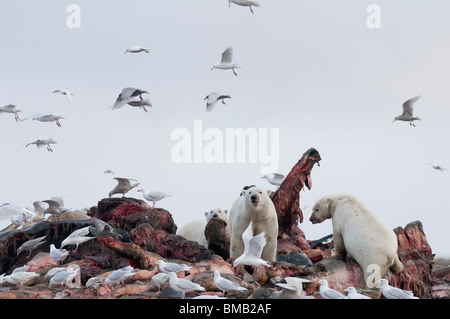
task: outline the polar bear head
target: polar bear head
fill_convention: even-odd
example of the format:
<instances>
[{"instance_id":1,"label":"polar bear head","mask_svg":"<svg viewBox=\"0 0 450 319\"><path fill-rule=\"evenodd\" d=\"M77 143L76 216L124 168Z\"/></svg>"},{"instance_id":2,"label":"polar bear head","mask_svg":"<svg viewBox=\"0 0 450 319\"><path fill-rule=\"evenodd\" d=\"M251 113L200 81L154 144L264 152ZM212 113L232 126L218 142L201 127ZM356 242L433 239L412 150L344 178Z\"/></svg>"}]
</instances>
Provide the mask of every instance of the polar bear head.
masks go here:
<instances>
[{"instance_id":1,"label":"polar bear head","mask_svg":"<svg viewBox=\"0 0 450 319\"><path fill-rule=\"evenodd\" d=\"M248 188L243 195L245 199L245 205L248 207L252 207L257 208L262 207L267 205L267 203L271 201L268 190L265 189L260 187L253 186L253 187Z\"/></svg>"},{"instance_id":2,"label":"polar bear head","mask_svg":"<svg viewBox=\"0 0 450 319\"><path fill-rule=\"evenodd\" d=\"M228 222L228 210L224 210L219 208L215 209L211 209L211 210L204 213L205 217L206 217L207 223L213 218L219 218L227 222Z\"/></svg>"},{"instance_id":3,"label":"polar bear head","mask_svg":"<svg viewBox=\"0 0 450 319\"><path fill-rule=\"evenodd\" d=\"M313 208L313 211L309 220L314 224L323 222L325 220L331 218L336 208L336 200L333 198L329 196L325 196L318 200L315 204Z\"/></svg>"}]
</instances>

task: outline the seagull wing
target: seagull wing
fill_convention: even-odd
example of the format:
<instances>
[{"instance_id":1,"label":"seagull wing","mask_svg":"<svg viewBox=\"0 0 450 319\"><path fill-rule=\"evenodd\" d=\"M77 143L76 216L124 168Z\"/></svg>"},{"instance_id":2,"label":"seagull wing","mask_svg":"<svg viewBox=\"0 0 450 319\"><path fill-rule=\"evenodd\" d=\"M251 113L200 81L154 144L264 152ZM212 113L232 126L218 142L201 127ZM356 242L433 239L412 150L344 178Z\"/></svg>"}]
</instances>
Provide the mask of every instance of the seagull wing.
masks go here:
<instances>
[{"instance_id":1,"label":"seagull wing","mask_svg":"<svg viewBox=\"0 0 450 319\"><path fill-rule=\"evenodd\" d=\"M73 104L72 93L66 90L65 91L64 90L65 94L67 97L70 103Z\"/></svg>"},{"instance_id":2,"label":"seagull wing","mask_svg":"<svg viewBox=\"0 0 450 319\"><path fill-rule=\"evenodd\" d=\"M218 97L221 95L218 93L212 92L204 99L207 100L207 112L211 112L213 109L218 100Z\"/></svg>"},{"instance_id":3,"label":"seagull wing","mask_svg":"<svg viewBox=\"0 0 450 319\"><path fill-rule=\"evenodd\" d=\"M410 291L402 290L402 289L390 286L388 292L387 292L388 294L391 298L400 299L410 298L413 294L412 291Z\"/></svg>"},{"instance_id":4,"label":"seagull wing","mask_svg":"<svg viewBox=\"0 0 450 319\"><path fill-rule=\"evenodd\" d=\"M112 107L112 109L116 109L120 108L132 100L132 97L134 93L137 89L135 88L131 88L127 87L129 88L124 88L117 98L116 101Z\"/></svg>"},{"instance_id":5,"label":"seagull wing","mask_svg":"<svg viewBox=\"0 0 450 319\"><path fill-rule=\"evenodd\" d=\"M296 288L298 292L302 292L303 290L303 283L307 282L311 282L310 280L294 277L284 277L285 280L288 285Z\"/></svg>"},{"instance_id":6,"label":"seagull wing","mask_svg":"<svg viewBox=\"0 0 450 319\"><path fill-rule=\"evenodd\" d=\"M60 209L58 208L62 207L58 201L54 200L44 200L43 202L47 203L51 209Z\"/></svg>"},{"instance_id":7,"label":"seagull wing","mask_svg":"<svg viewBox=\"0 0 450 319\"><path fill-rule=\"evenodd\" d=\"M228 47L222 54L221 64L222 63L230 63L232 62L233 54L233 49L232 47Z\"/></svg>"},{"instance_id":8,"label":"seagull wing","mask_svg":"<svg viewBox=\"0 0 450 319\"><path fill-rule=\"evenodd\" d=\"M249 248L247 250L248 254L255 257L260 258L264 247L266 244L265 232L263 232L258 235L251 238L249 237L247 241L247 244L245 248ZM245 245L245 241L244 239L244 243Z\"/></svg>"},{"instance_id":9,"label":"seagull wing","mask_svg":"<svg viewBox=\"0 0 450 319\"><path fill-rule=\"evenodd\" d=\"M415 97L410 99L405 102L404 101L403 108L403 115L412 116L413 116L413 107L414 103L422 96L417 96Z\"/></svg>"},{"instance_id":10,"label":"seagull wing","mask_svg":"<svg viewBox=\"0 0 450 319\"><path fill-rule=\"evenodd\" d=\"M323 293L327 298L332 299L348 299L345 296L337 291L330 288L327 288Z\"/></svg>"},{"instance_id":11,"label":"seagull wing","mask_svg":"<svg viewBox=\"0 0 450 319\"><path fill-rule=\"evenodd\" d=\"M220 290L239 290L243 288L239 285L233 282L232 281L222 277L220 277L216 284Z\"/></svg>"},{"instance_id":12,"label":"seagull wing","mask_svg":"<svg viewBox=\"0 0 450 319\"><path fill-rule=\"evenodd\" d=\"M283 288L286 289L293 291L297 291L297 287L293 286L289 284L280 283L276 283L275 285Z\"/></svg>"},{"instance_id":13,"label":"seagull wing","mask_svg":"<svg viewBox=\"0 0 450 319\"><path fill-rule=\"evenodd\" d=\"M89 234L89 230L90 226L89 226L76 230L70 234L67 238L71 237L83 237Z\"/></svg>"}]
</instances>

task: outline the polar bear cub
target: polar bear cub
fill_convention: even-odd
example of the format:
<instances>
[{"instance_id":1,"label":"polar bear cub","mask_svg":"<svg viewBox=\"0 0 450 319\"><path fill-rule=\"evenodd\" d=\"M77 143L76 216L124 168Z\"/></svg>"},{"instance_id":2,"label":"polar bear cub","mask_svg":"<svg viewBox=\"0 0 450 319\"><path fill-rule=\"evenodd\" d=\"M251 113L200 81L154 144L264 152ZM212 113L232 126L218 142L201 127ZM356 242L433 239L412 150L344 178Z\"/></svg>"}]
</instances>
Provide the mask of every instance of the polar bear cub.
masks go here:
<instances>
[{"instance_id":1,"label":"polar bear cub","mask_svg":"<svg viewBox=\"0 0 450 319\"><path fill-rule=\"evenodd\" d=\"M336 257L345 260L347 253L353 257L362 268L366 285L369 288L374 288L373 284L368 282L368 277L373 273L368 269L372 269L373 265L378 265L381 278L389 268L395 273L402 271L404 266L399 259L397 252L398 243L397 238L394 232L386 223L373 213L357 199L350 195L343 194L341 195L332 195L324 196L315 203L310 220L313 224L318 223L330 218L332 219L334 241Z\"/></svg>"},{"instance_id":2,"label":"polar bear cub","mask_svg":"<svg viewBox=\"0 0 450 319\"><path fill-rule=\"evenodd\" d=\"M251 225L252 235L256 236L265 230L266 242L261 258L268 261L275 261L277 248L278 224L278 220L274 204L270 198L267 190L259 187L251 186L243 189L238 199L235 200L230 210L229 221L231 237L230 244L230 258L236 258L242 255L244 251L244 244L242 238L243 232Z\"/></svg>"},{"instance_id":3,"label":"polar bear cub","mask_svg":"<svg viewBox=\"0 0 450 319\"><path fill-rule=\"evenodd\" d=\"M208 222L214 217L222 219L228 223L228 210L224 210L219 208L216 208L204 213L205 219L201 220L195 220L185 225L177 230L176 234L181 236L188 240L197 242L207 248L208 248L208 243L204 234L205 228Z\"/></svg>"}]
</instances>

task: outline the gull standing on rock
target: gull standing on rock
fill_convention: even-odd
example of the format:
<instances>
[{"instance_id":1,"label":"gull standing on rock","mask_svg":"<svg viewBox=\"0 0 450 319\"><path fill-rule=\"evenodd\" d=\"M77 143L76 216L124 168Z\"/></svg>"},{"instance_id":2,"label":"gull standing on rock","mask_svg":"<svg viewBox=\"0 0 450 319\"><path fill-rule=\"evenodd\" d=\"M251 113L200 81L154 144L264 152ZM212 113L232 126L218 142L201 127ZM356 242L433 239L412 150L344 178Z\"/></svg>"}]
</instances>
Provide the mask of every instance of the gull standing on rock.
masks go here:
<instances>
[{"instance_id":1,"label":"gull standing on rock","mask_svg":"<svg viewBox=\"0 0 450 319\"><path fill-rule=\"evenodd\" d=\"M62 248L68 245L76 245L76 249L71 252L74 253L77 251L79 245L82 243L86 242L95 238L96 237L87 237L85 236L89 234L91 225L83 228L76 230L63 240L61 244L61 248Z\"/></svg>"},{"instance_id":2,"label":"gull standing on rock","mask_svg":"<svg viewBox=\"0 0 450 319\"><path fill-rule=\"evenodd\" d=\"M153 276L152 275L151 281L152 283L156 283L158 288L158 292L160 290L160 286L164 284L164 285L168 283L170 278L169 274L168 273L160 272L162 273L158 273Z\"/></svg>"},{"instance_id":3,"label":"gull standing on rock","mask_svg":"<svg viewBox=\"0 0 450 319\"><path fill-rule=\"evenodd\" d=\"M222 57L220 62L219 63L215 63L211 69L211 71L215 69L228 70L232 70L235 76L236 75L237 77L237 73L235 72L235 68L239 68L240 70L240 66L236 63L232 63L233 57L233 47L229 47L222 53Z\"/></svg>"},{"instance_id":4,"label":"gull standing on rock","mask_svg":"<svg viewBox=\"0 0 450 319\"><path fill-rule=\"evenodd\" d=\"M131 266L127 266L112 272L105 280L106 285L107 284L119 284L126 280L129 277L134 276L137 271L138 270Z\"/></svg>"},{"instance_id":5,"label":"gull standing on rock","mask_svg":"<svg viewBox=\"0 0 450 319\"><path fill-rule=\"evenodd\" d=\"M223 292L224 296L226 292L235 290L239 291L243 291L248 289L237 284L232 281L225 278L221 277L220 273L218 270L214 270L214 282L217 288L221 290Z\"/></svg>"},{"instance_id":6,"label":"gull standing on rock","mask_svg":"<svg viewBox=\"0 0 450 319\"><path fill-rule=\"evenodd\" d=\"M266 244L265 232L264 231L257 235L258 236L251 237L245 232L241 235L244 243L244 251L242 255L236 258L233 265L236 266L240 264L252 266L259 266L263 265L269 267L271 266L270 263L262 259L261 256L263 249Z\"/></svg>"},{"instance_id":7,"label":"gull standing on rock","mask_svg":"<svg viewBox=\"0 0 450 319\"><path fill-rule=\"evenodd\" d=\"M224 95L214 92L213 92L206 96L204 100L207 100L207 103L206 108L207 112L211 112L218 101L221 100L222 104L226 105L225 104L224 99L229 98L231 98L232 97L228 95Z\"/></svg>"},{"instance_id":8,"label":"gull standing on rock","mask_svg":"<svg viewBox=\"0 0 450 319\"><path fill-rule=\"evenodd\" d=\"M61 265L64 260L69 254L69 253L67 250L63 249L57 249L54 244L51 244L50 247L50 257L57 262L58 265Z\"/></svg>"},{"instance_id":9,"label":"gull standing on rock","mask_svg":"<svg viewBox=\"0 0 450 319\"><path fill-rule=\"evenodd\" d=\"M304 296L302 295L303 289L303 283L307 283L312 281L309 280L296 277L286 277L283 279L287 282L285 283L276 283L275 285L283 288L283 289L279 295L278 299L306 299L310 298L308 296Z\"/></svg>"},{"instance_id":10,"label":"gull standing on rock","mask_svg":"<svg viewBox=\"0 0 450 319\"><path fill-rule=\"evenodd\" d=\"M47 235L30 240L29 240L23 243L17 250L17 256L19 256L21 252L28 251L29 253L27 257L27 258L30 257L33 250L45 243L44 238L45 240L46 236Z\"/></svg>"},{"instance_id":11,"label":"gull standing on rock","mask_svg":"<svg viewBox=\"0 0 450 319\"><path fill-rule=\"evenodd\" d=\"M55 285L65 286L76 288L80 288L81 286L81 281L79 277L80 275L80 267L77 265L69 265L68 267L63 270L59 271L53 276L52 276L50 280L49 285L50 288ZM75 278L78 277L76 280L75 284L72 284L73 279Z\"/></svg>"},{"instance_id":12,"label":"gull standing on rock","mask_svg":"<svg viewBox=\"0 0 450 319\"><path fill-rule=\"evenodd\" d=\"M130 180L131 181L137 181L133 179L122 178L116 177L113 179L117 180L118 184L116 186L113 190L109 192L109 196L110 198L115 194L123 194L122 198L124 198L126 193L130 191L132 189L138 186L140 183L131 184Z\"/></svg>"},{"instance_id":13,"label":"gull standing on rock","mask_svg":"<svg viewBox=\"0 0 450 319\"><path fill-rule=\"evenodd\" d=\"M242 6L247 6L249 7L252 14L254 13L251 6L260 7L260 5L258 2L249 0L229 0L229 7L231 6L231 2L232 3Z\"/></svg>"},{"instance_id":14,"label":"gull standing on rock","mask_svg":"<svg viewBox=\"0 0 450 319\"><path fill-rule=\"evenodd\" d=\"M353 287L349 287L342 291L347 292L347 298L350 299L373 299L368 296L358 293L356 289Z\"/></svg>"},{"instance_id":15,"label":"gull standing on rock","mask_svg":"<svg viewBox=\"0 0 450 319\"><path fill-rule=\"evenodd\" d=\"M415 127L414 121L417 120L422 120L418 117L414 117L413 112L413 107L414 103L422 96L417 96L415 97L410 99L406 101L403 105L403 113L395 118L392 122L399 121L405 121L410 123L410 125Z\"/></svg>"},{"instance_id":16,"label":"gull standing on rock","mask_svg":"<svg viewBox=\"0 0 450 319\"><path fill-rule=\"evenodd\" d=\"M172 289L179 292L183 292L182 293L183 300L186 292L197 291L205 291L205 288L198 284L192 282L186 279L178 278L176 273L174 272L170 272L169 275L170 277L169 282Z\"/></svg>"},{"instance_id":17,"label":"gull standing on rock","mask_svg":"<svg viewBox=\"0 0 450 319\"><path fill-rule=\"evenodd\" d=\"M142 193L144 198L145 199L153 202L153 208L155 208L156 201L162 200L163 199L172 195L172 193L165 193L157 191L147 191L146 189L142 188L138 190L137 191Z\"/></svg>"},{"instance_id":18,"label":"gull standing on rock","mask_svg":"<svg viewBox=\"0 0 450 319\"><path fill-rule=\"evenodd\" d=\"M128 48L124 53L124 54L129 53L137 53L144 52L149 53L150 51L150 49L149 48L145 48L141 46L136 46L138 45Z\"/></svg>"},{"instance_id":19,"label":"gull standing on rock","mask_svg":"<svg viewBox=\"0 0 450 319\"><path fill-rule=\"evenodd\" d=\"M70 92L69 91L64 89L65 90L56 90L52 92L55 93L59 93L63 95L66 95L70 103L73 104L73 100L72 97L74 94Z\"/></svg>"},{"instance_id":20,"label":"gull standing on rock","mask_svg":"<svg viewBox=\"0 0 450 319\"><path fill-rule=\"evenodd\" d=\"M328 287L328 283L327 280L323 279L318 282L320 284L320 288L319 290L321 295L323 299L348 299L347 296L346 296L335 290Z\"/></svg>"},{"instance_id":21,"label":"gull standing on rock","mask_svg":"<svg viewBox=\"0 0 450 319\"><path fill-rule=\"evenodd\" d=\"M20 271L22 272L17 272L10 274L12 275L4 276L4 273L1 277L0 275L0 284L1 284L5 281L15 285L18 285L20 290L24 289L23 288L23 285L36 278L40 276L38 273L34 272Z\"/></svg>"},{"instance_id":22,"label":"gull standing on rock","mask_svg":"<svg viewBox=\"0 0 450 319\"><path fill-rule=\"evenodd\" d=\"M52 148L51 148L50 144L57 144L57 142L52 138L46 139L42 138L38 138L38 139L32 142L26 144L25 147L27 147L34 144L35 145L39 148L43 147L45 145L47 146L47 150L51 152L53 152Z\"/></svg>"},{"instance_id":23,"label":"gull standing on rock","mask_svg":"<svg viewBox=\"0 0 450 319\"><path fill-rule=\"evenodd\" d=\"M115 103L112 107L113 110L116 109L120 108L126 104L131 101L135 101L138 96L143 101L142 94L149 93L146 91L135 88L131 88L127 87L129 88L124 88L117 98Z\"/></svg>"},{"instance_id":24,"label":"gull standing on rock","mask_svg":"<svg viewBox=\"0 0 450 319\"><path fill-rule=\"evenodd\" d=\"M158 265L159 268L162 272L167 273L173 272L176 273L183 271L188 271L193 267L188 266L185 264L180 264L176 263L166 262L163 260L159 260L153 265Z\"/></svg>"},{"instance_id":25,"label":"gull standing on rock","mask_svg":"<svg viewBox=\"0 0 450 319\"><path fill-rule=\"evenodd\" d=\"M411 291L403 290L399 288L395 287L389 285L388 281L386 279L382 279L378 282L381 284L381 291L384 296L388 299L421 299L418 297L414 296L413 292Z\"/></svg>"},{"instance_id":26,"label":"gull standing on rock","mask_svg":"<svg viewBox=\"0 0 450 319\"><path fill-rule=\"evenodd\" d=\"M8 105L2 106L0 108L0 113L14 113L15 115L15 117L16 123L19 119L18 113L22 111L16 106L11 104Z\"/></svg>"}]
</instances>

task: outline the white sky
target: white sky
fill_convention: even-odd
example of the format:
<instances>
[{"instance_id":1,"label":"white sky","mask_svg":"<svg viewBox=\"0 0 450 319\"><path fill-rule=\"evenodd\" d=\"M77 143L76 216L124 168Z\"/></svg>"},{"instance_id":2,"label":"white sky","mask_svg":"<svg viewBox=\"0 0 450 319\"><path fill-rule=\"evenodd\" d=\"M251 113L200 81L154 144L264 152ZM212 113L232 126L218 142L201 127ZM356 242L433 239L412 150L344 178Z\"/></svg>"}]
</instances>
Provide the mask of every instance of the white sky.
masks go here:
<instances>
[{"instance_id":1,"label":"white sky","mask_svg":"<svg viewBox=\"0 0 450 319\"><path fill-rule=\"evenodd\" d=\"M349 193L355 195L392 227L403 226L414 220L421 220L434 254L450 257L448 198L450 194L450 171L442 173L423 163L434 163L450 168L450 150L448 145L450 109L450 22L448 18L450 3L446 0L428 2L419 0L377 1L346 0L334 1L261 0L253 15L248 8L228 4L228 0L164 1L43 1L3 1L0 5L0 105L15 104L22 110L21 117L43 112L59 113L67 118L59 129L55 124L30 121L15 123L13 114L0 114L1 147L0 201L26 206L36 201L64 194L67 208L95 206L116 184L104 170L113 168L118 176L137 179L147 189L174 192L173 196L157 204L170 211L179 227L192 220L203 218L203 212L215 208L229 209L243 186L253 184L272 188L260 175L260 164L174 164L170 153L176 142L170 138L176 128L186 128L193 133L194 120L202 120L203 129L216 128L224 132L228 128L279 128L280 173L287 174L308 147L315 147L322 156L321 166L312 170L313 189L301 193L301 207L305 207L305 220L300 226L310 240L332 233L331 220L314 226L308 220L315 201L328 193ZM153 107L148 113L128 106L112 111L110 107L125 86L148 90ZM415 108L416 115L422 118L414 129L404 122L391 122L401 112L402 102L416 95L422 95ZM241 65L237 78L229 71L209 70L229 44L234 47L234 60ZM368 29L366 7L373 2L381 7L381 29ZM205 96L214 91L233 96L225 105L218 103L212 113L206 113ZM81 7L81 29L68 29L66 8L73 2ZM51 152L24 144L39 137L53 137L58 143ZM133 45L150 47L150 54L122 54ZM73 106L64 96L50 93L63 87L75 93ZM133 189L128 196L143 198Z\"/></svg>"}]
</instances>

